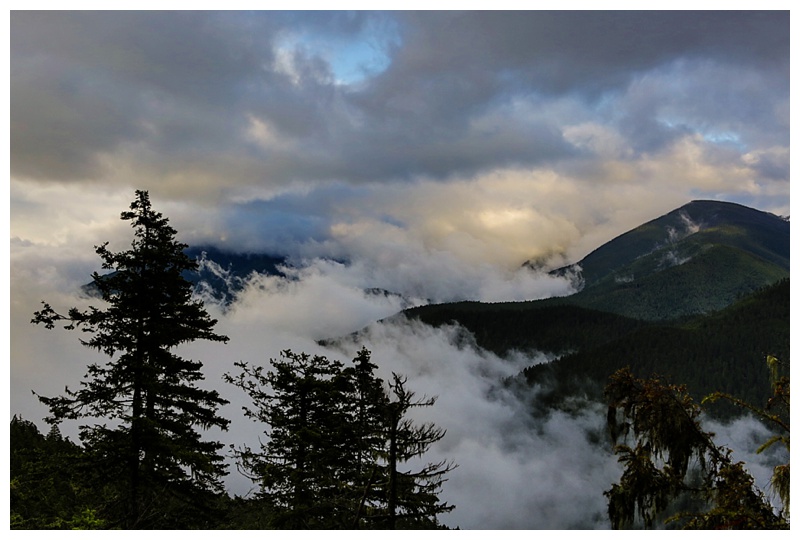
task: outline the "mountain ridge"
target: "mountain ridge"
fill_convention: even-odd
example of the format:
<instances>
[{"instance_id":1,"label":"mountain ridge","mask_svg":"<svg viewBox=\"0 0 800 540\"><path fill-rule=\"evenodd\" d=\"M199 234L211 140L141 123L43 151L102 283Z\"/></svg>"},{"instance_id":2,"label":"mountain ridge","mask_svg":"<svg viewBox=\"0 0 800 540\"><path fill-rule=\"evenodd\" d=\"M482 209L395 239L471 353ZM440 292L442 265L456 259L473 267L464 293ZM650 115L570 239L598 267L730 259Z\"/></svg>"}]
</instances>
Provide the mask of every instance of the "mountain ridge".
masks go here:
<instances>
[{"instance_id":1,"label":"mountain ridge","mask_svg":"<svg viewBox=\"0 0 800 540\"><path fill-rule=\"evenodd\" d=\"M659 320L705 313L723 308L740 297L789 275L789 221L785 218L731 202L695 200L626 232L598 247L578 262L550 271L551 275L569 277L579 283L579 291L571 295L540 300L545 305L568 304L646 320ZM209 246L187 248L187 254L200 261L199 271L186 277L215 299L230 303L241 289L246 277L253 272L286 277L285 268L293 266L290 258L276 254L237 253ZM378 289L373 287L369 292L380 290L384 294L396 294L389 284ZM539 263L532 260L522 265L538 271Z\"/></svg>"},{"instance_id":2,"label":"mountain ridge","mask_svg":"<svg viewBox=\"0 0 800 540\"><path fill-rule=\"evenodd\" d=\"M731 233L745 229L753 232L748 242L741 242L742 246L755 254L788 270L789 265L788 220L767 212L730 202L706 200L694 200L657 218L649 221L616 237L595 249L580 261L552 271L556 276L579 267L586 286L590 286L618 269L630 264L636 259L663 249L669 249L694 234L702 232L713 240L731 242Z\"/></svg>"},{"instance_id":3,"label":"mountain ridge","mask_svg":"<svg viewBox=\"0 0 800 540\"><path fill-rule=\"evenodd\" d=\"M567 303L650 320L659 320L711 312L725 307L738 298L789 276L789 222L779 216L734 203L702 200L694 201L622 234L596 249L579 262L553 271L553 275L565 275L569 272L578 276L581 288L573 295L543 301L553 303Z\"/></svg>"},{"instance_id":4,"label":"mountain ridge","mask_svg":"<svg viewBox=\"0 0 800 540\"><path fill-rule=\"evenodd\" d=\"M528 367L521 372L516 380L527 386L544 385L537 407L563 406L570 396L582 395L592 399L602 399L602 387L613 372L627 366L639 377L660 376L676 384L686 384L690 393L698 400L714 391L726 392L752 404L764 404L772 394L766 355L774 355L786 363L785 372L788 376L790 329L790 281L786 278L742 298L720 311L683 320L651 322L624 334L563 355L552 362ZM709 409L712 414L729 417L742 412L729 404L719 404Z\"/></svg>"}]
</instances>

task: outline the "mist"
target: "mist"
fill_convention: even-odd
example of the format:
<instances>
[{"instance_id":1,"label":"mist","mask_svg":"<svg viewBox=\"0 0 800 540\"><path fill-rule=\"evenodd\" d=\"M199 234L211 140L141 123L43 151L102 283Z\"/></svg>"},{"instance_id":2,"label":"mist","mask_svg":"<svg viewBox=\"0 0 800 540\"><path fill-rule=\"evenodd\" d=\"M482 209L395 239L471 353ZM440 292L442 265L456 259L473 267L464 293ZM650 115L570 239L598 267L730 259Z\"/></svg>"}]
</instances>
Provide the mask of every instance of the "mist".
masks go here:
<instances>
[{"instance_id":1,"label":"mist","mask_svg":"<svg viewBox=\"0 0 800 540\"><path fill-rule=\"evenodd\" d=\"M415 410L412 417L419 422L433 422L448 432L424 457L425 461L451 460L459 466L448 475L440 498L456 506L455 511L440 518L447 526L476 529L606 528L604 491L620 473L614 458L591 442L602 438L604 416L598 406L573 416L558 412L535 422L527 415L525 402L501 383L528 365L553 359L543 354L513 354L503 359L478 347L469 333L456 325L436 329L396 314L407 300L395 295L374 295L357 286L364 265L347 266L319 260L308 267L292 272L288 278L253 275L234 303L228 306L208 304L213 315L219 318L218 330L232 338L229 344L212 355L202 343L186 347L185 354L204 361L209 381L218 380L237 360L266 365L284 349L323 355L349 363L363 345L368 348L384 382L395 372L408 377L408 387L419 396L438 397L435 406ZM239 411L247 398L235 388L222 388L223 395L232 402L222 413L233 421L229 432L220 435L235 444L256 445L265 428L243 418ZM513 289L526 280L528 294L543 295L554 286L549 280L526 269L532 276L504 281L502 271L490 276L476 290ZM254 486L232 468L227 484L231 491L244 496ZM453 280L470 283L470 276L453 276ZM317 340L335 338L326 346L318 345ZM414 291L415 283L409 283L402 292Z\"/></svg>"},{"instance_id":2,"label":"mist","mask_svg":"<svg viewBox=\"0 0 800 540\"><path fill-rule=\"evenodd\" d=\"M348 363L362 346L369 348L381 379L390 380L392 372L408 376L408 388L419 396L438 397L435 406L413 410L412 417L419 422L435 422L447 435L424 456L425 461L451 460L459 466L448 474L440 498L457 507L440 518L445 525L468 529L608 529L605 492L622 474L604 431L605 413L602 404L590 404L576 412L554 411L542 418L530 416L528 402L536 398L537 388L507 388L501 383L530 365L553 360L552 356L516 351L502 358L477 346L471 334L459 326L430 327L399 314L403 308L436 299L510 299L537 298L570 291L571 283L524 267L515 272L487 266L480 272L467 266L447 263L433 254L428 267L438 269L440 279L423 280L418 276L363 260L349 265L320 258L306 261L306 266L286 269L287 277L252 274L232 303L223 305L205 296L207 311L218 320L217 331L231 338L228 344L194 342L180 348L178 354L204 362L205 387L217 389L229 402L219 413L232 421L228 432L211 431L205 435L229 445L257 446L265 428L243 417L241 407L249 404L243 392L222 382L222 374L235 372L234 361L266 365L284 349L322 355ZM84 297L56 268L72 268L66 276L78 275L89 262L83 259L46 263L32 251L25 251L28 256L16 259L17 264L40 265L38 272L14 272L12 335L12 411L40 425L47 412L28 389L46 396L62 393L64 386L77 387L89 363L108 360L80 346L76 333L45 330L27 323L41 298L57 307L97 305L98 300ZM767 486L775 456L756 456L754 442L766 439L764 428L755 421L741 420L734 424L713 426L751 467L759 486ZM256 487L238 471L231 457L225 483L230 493L245 496ZM77 423L63 422L61 432L77 441ZM397 294L370 293L371 288L387 287L391 282Z\"/></svg>"},{"instance_id":3,"label":"mist","mask_svg":"<svg viewBox=\"0 0 800 540\"><path fill-rule=\"evenodd\" d=\"M408 377L408 387L419 396L438 397L435 406L413 410L412 415L417 422L432 422L448 432L424 457L425 461L451 460L459 466L448 474L440 498L457 507L440 518L445 525L469 529L609 529L604 494L622 473L605 432L605 405L593 402L574 412L553 411L541 419L532 417L529 404L541 388L504 387L503 381L531 365L554 360L550 354L514 352L503 358L480 348L468 331L454 324L433 328L397 313L406 301L400 296L369 294L356 285L364 269L363 265L346 266L321 260L284 278L254 275L232 306L208 305L220 322L218 328L232 339L224 348L225 362L211 356L204 360L210 381L216 380L236 359L266 365L284 349L323 355L349 363L363 345L368 348L384 382L395 372ZM754 419L742 418L728 424L710 423L707 428L718 434L718 442L733 449L737 460L744 460L763 492L767 493L772 467L783 457L780 452L762 456L756 453L757 446L769 437L765 427ZM224 412L233 422L229 433L221 435L236 444L256 445L264 430L238 414L245 398L234 388L223 388L224 396L232 402ZM254 487L232 468L226 483L233 493L244 494ZM530 295L545 294L554 284L532 272ZM485 289L502 286L504 273L499 271L485 279ZM198 345L195 358L208 349Z\"/></svg>"}]
</instances>

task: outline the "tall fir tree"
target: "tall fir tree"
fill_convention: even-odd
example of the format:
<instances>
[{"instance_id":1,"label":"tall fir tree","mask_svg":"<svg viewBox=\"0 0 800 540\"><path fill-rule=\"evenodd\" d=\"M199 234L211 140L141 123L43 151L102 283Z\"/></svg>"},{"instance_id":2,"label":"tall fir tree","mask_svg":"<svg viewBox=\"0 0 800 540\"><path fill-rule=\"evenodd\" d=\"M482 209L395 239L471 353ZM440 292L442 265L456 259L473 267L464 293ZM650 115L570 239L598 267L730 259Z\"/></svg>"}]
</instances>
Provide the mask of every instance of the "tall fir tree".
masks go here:
<instances>
[{"instance_id":1,"label":"tall fir tree","mask_svg":"<svg viewBox=\"0 0 800 540\"><path fill-rule=\"evenodd\" d=\"M385 469L381 464L381 458L384 454L385 440L385 423L388 400L382 381L376 374L378 366L371 361L371 352L363 346L353 360L353 365L346 368L343 373L344 389L343 401L347 420L344 425L342 456L347 473L344 475L347 494L344 498L352 510L350 528L369 528L375 526L381 502L385 500L382 489L382 479Z\"/></svg>"},{"instance_id":2,"label":"tall fir tree","mask_svg":"<svg viewBox=\"0 0 800 540\"><path fill-rule=\"evenodd\" d=\"M406 389L407 377L392 373L393 380L389 385L393 396L387 406L386 423L386 494L385 529L417 529L439 527L437 515L452 511L454 506L441 501L438 496L446 474L456 467L452 462L444 461L427 464L417 471L402 472L399 468L401 464L424 455L434 443L442 439L446 432L432 423L416 424L407 415L413 408L434 406L436 397L415 399L415 393Z\"/></svg>"},{"instance_id":3,"label":"tall fir tree","mask_svg":"<svg viewBox=\"0 0 800 540\"><path fill-rule=\"evenodd\" d=\"M116 253L109 250L107 242L95 248L106 274L92 273L93 285L107 306L83 311L73 307L66 315L59 314L46 302L31 322L53 328L57 322L64 321L67 329L80 328L90 336L81 343L112 358L105 365L91 364L79 389L58 397L38 397L50 410L49 422L88 417L100 423L81 426L81 439L109 478L118 478L117 508L106 516L111 525L125 528L176 527L190 526L181 516L204 515L193 510L221 491L225 467L219 454L222 443L202 439L199 431L213 428L227 429L229 421L217 415L218 407L228 402L215 391L200 388L197 383L203 379L202 363L180 357L174 351L177 346L197 340L227 342L228 338L213 332L217 321L208 316L202 302L192 298L192 286L183 273L197 269L197 263L184 254L186 244L176 241L176 230L169 225L168 219L152 209L148 192L136 190L136 198L120 219L130 221L135 234L129 250Z\"/></svg>"},{"instance_id":4,"label":"tall fir tree","mask_svg":"<svg viewBox=\"0 0 800 540\"><path fill-rule=\"evenodd\" d=\"M339 388L342 363L323 357L284 350L279 359L271 359L272 370L265 371L263 366L250 365L244 362L235 363L242 371L237 375L225 374L225 380L245 391L253 402L253 407L243 407L245 416L267 426L266 438L257 449L244 446L236 451L240 471L260 486L259 497L273 509L273 527L291 529L329 528L336 517L335 494L341 469L339 460L341 447L337 442L341 438L343 419Z\"/></svg>"}]
</instances>

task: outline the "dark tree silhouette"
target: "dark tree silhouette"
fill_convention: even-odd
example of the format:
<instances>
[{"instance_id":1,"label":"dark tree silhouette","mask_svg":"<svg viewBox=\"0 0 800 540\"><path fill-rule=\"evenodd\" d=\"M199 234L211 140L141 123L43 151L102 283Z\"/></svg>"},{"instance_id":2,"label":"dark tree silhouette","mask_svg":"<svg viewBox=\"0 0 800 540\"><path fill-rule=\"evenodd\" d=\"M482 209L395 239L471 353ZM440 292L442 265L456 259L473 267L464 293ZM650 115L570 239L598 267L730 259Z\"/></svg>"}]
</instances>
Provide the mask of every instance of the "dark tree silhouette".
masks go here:
<instances>
[{"instance_id":1,"label":"dark tree silhouette","mask_svg":"<svg viewBox=\"0 0 800 540\"><path fill-rule=\"evenodd\" d=\"M52 328L61 320L69 330L79 328L90 336L81 343L112 358L105 365L91 364L79 390L65 390L66 396L38 398L51 409L47 421L55 424L65 419L92 418L99 423L81 426L81 439L109 478L117 478L117 510L109 510L110 525L128 528L174 527L183 507L202 506L206 496L220 492L225 467L218 453L223 444L202 440L199 431L215 427L226 430L229 422L217 415L217 408L227 402L215 391L202 389L195 384L203 379L201 363L180 357L173 351L179 345L197 340L226 342L228 338L212 331L216 323L205 310L202 302L192 299L192 286L182 274L196 268L196 262L184 255L186 245L175 240L176 232L161 213L153 211L147 191L136 191L136 198L120 219L131 222L135 235L129 250L116 253L108 250L108 243L95 247L107 274L92 273L93 285L107 306L103 308L70 309L66 315L59 314L46 302L31 322Z\"/></svg>"},{"instance_id":2,"label":"dark tree silhouette","mask_svg":"<svg viewBox=\"0 0 800 540\"><path fill-rule=\"evenodd\" d=\"M789 479L789 463L774 468L773 485L785 505L783 511L775 511L758 488L742 462L734 461L731 450L715 443L712 434L704 430L699 421L701 410L688 394L685 387L668 384L657 378L641 379L634 377L629 369L622 369L612 376L606 390L609 406L608 425L614 441L622 439L628 444L618 444L615 449L623 466L623 476L607 492L609 516L613 528L629 527L639 522L649 529L666 514L665 523L693 529L788 529ZM762 446L762 450L778 442L789 448L789 425L788 421L789 389L788 378L773 379L775 396L766 409L755 407L724 393L711 394L707 400L729 399L755 413L779 431ZM668 515L667 510L672 502L682 499L695 509Z\"/></svg>"},{"instance_id":3,"label":"dark tree silhouette","mask_svg":"<svg viewBox=\"0 0 800 540\"><path fill-rule=\"evenodd\" d=\"M387 529L406 528L424 528L437 524L437 515L451 511L455 507L439 500L438 496L445 474L451 471L456 465L446 461L426 464L421 470L404 472L399 469L400 465L425 454L434 443L442 439L447 432L431 423L416 425L407 415L412 408L434 406L436 398L427 398L415 399L415 393L406 389L407 378L393 373L393 380L390 384L392 398L387 406L386 423L386 441L388 448L386 464L386 473L388 477L386 519Z\"/></svg>"},{"instance_id":4,"label":"dark tree silhouette","mask_svg":"<svg viewBox=\"0 0 800 540\"><path fill-rule=\"evenodd\" d=\"M246 416L261 424L269 426L266 440L256 449L244 446L236 450L240 472L261 486L257 496L266 502L273 512L273 527L291 529L322 528L329 527L337 510L333 503L341 468L337 464L336 442L341 438L338 430L342 425L342 406L337 389L337 379L342 367L342 363L318 356L284 350L279 359L271 359L272 370L265 371L263 366L253 366L243 362L235 363L242 370L236 377L226 373L225 380L245 391L253 402L253 407L242 407Z\"/></svg>"},{"instance_id":5,"label":"dark tree silhouette","mask_svg":"<svg viewBox=\"0 0 800 540\"><path fill-rule=\"evenodd\" d=\"M406 379L395 375L387 393L367 350L362 348L351 367L325 357L283 350L280 359L270 359L271 369L239 362L240 374L224 376L227 381L245 391L252 400L252 407L244 407L245 415L266 426L260 448L241 447L236 451L241 471L259 485L258 496L273 515L272 526L283 528L434 528L439 526L437 516L454 508L438 499L444 476L454 466L446 462L425 465L418 471L400 470L408 461L421 456L446 433L432 424L415 425L408 415L411 408L433 406L435 398L415 400L414 393L405 389Z\"/></svg>"}]
</instances>

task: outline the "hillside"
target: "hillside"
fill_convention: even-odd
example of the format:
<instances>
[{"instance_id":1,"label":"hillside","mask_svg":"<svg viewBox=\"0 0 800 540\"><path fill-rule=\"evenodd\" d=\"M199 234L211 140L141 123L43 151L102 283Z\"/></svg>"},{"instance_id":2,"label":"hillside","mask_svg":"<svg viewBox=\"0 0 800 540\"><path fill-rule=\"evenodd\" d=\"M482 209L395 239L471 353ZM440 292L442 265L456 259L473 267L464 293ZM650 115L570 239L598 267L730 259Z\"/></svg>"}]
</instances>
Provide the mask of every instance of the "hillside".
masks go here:
<instances>
[{"instance_id":1,"label":"hillside","mask_svg":"<svg viewBox=\"0 0 800 540\"><path fill-rule=\"evenodd\" d=\"M647 325L615 339L568 354L549 364L532 366L523 371L522 378L527 385L542 384L548 389L540 405L560 403L568 396L582 394L598 399L609 374L628 365L636 376L645 377L657 374L665 377L673 383L686 384L690 393L698 399L715 390L727 392L753 403L765 404L770 394L769 376L764 357L770 354L788 362L790 335L789 318L790 304L790 281L786 279L753 294L716 313L696 317L680 323ZM721 413L732 413L731 408L718 408Z\"/></svg>"},{"instance_id":2,"label":"hillside","mask_svg":"<svg viewBox=\"0 0 800 540\"><path fill-rule=\"evenodd\" d=\"M577 264L554 272L580 271L584 288L572 296L535 301L488 304L469 302L425 306L407 310L404 314L433 326L458 323L472 333L478 345L501 356L514 350L547 352L561 356L555 362L528 367L516 381L524 386L537 385L547 390L538 392L535 407L561 406L580 395L600 400L607 377L621 367L630 366L637 376L663 375L675 383L687 384L689 391L698 398L718 389L755 403L764 403L770 391L765 355L771 354L789 362L789 223L780 217L736 204L710 201L695 201L628 232L598 248ZM731 407L717 406L717 414L732 414Z\"/></svg>"},{"instance_id":3,"label":"hillside","mask_svg":"<svg viewBox=\"0 0 800 540\"><path fill-rule=\"evenodd\" d=\"M555 274L578 271L584 287L579 292L568 297L543 301L549 304L569 304L612 312L640 319L661 320L709 312L723 308L739 298L789 275L789 222L777 216L732 203L712 201L695 201L621 235L600 247L574 265L555 270Z\"/></svg>"},{"instance_id":4,"label":"hillside","mask_svg":"<svg viewBox=\"0 0 800 540\"><path fill-rule=\"evenodd\" d=\"M513 350L525 351L539 351L556 354L561 354L596 346L619 338L647 326L646 322L610 313L569 305L547 305L540 302L529 302L488 304L476 302L463 302L459 303L422 306L406 310L405 315L435 327L453 323L457 323L472 333L478 346L502 356Z\"/></svg>"},{"instance_id":5,"label":"hillside","mask_svg":"<svg viewBox=\"0 0 800 540\"><path fill-rule=\"evenodd\" d=\"M555 273L579 270L584 285L581 291L570 296L537 301L493 303L467 302L421 306L404 311L405 316L436 327L456 322L470 332L478 346L502 356L514 351L541 351L560 357L550 364L528 367L518 380L526 385L543 384L549 389L540 395L538 406L546 407L581 393L598 399L608 376L620 367L630 366L638 376L658 373L687 386L697 397L714 390L728 391L754 402L762 402L770 392L763 360L766 353L789 359L789 223L780 217L736 204L712 201L694 201L615 238L576 264ZM250 272L280 274L284 259L270 255L232 254L209 248L196 248L189 254L217 264L201 264L200 273L189 278L207 284L212 293L229 300Z\"/></svg>"},{"instance_id":6,"label":"hillside","mask_svg":"<svg viewBox=\"0 0 800 540\"><path fill-rule=\"evenodd\" d=\"M281 266L288 264L286 258L269 254L245 253L237 253L225 251L209 246L186 248L186 254L190 257L197 260L200 264L197 272L187 272L184 278L196 285L205 283L205 290L215 298L229 303L241 289L246 278L253 272L261 274L284 276Z\"/></svg>"},{"instance_id":7,"label":"hillside","mask_svg":"<svg viewBox=\"0 0 800 540\"><path fill-rule=\"evenodd\" d=\"M527 368L518 380L526 385L543 384L548 391L537 393L537 406L546 408L560 404L568 397L578 395L599 399L608 376L618 369L629 365L637 376L663 375L676 383L687 384L690 392L699 398L715 390L725 391L756 403L764 403L770 392L768 374L764 360L767 353L789 362L789 279L784 279L737 301L721 311L681 320L650 322L569 305L545 305L540 302L489 304L473 302L419 307L405 311L406 315L433 326L458 323L474 335L477 345L502 356L513 350L547 352L562 355L556 361Z\"/></svg>"},{"instance_id":8,"label":"hillside","mask_svg":"<svg viewBox=\"0 0 800 540\"><path fill-rule=\"evenodd\" d=\"M613 276L623 279L630 276L626 270L638 259L655 255L654 261L663 260L662 268L691 255L699 244L723 244L745 251L788 270L789 266L789 222L772 214L729 202L699 200L691 202L658 218L654 219L619 236L599 247L575 265L580 267L586 288L590 288L606 277ZM657 271L657 264L648 271ZM684 243L690 236L693 242ZM554 271L559 273L569 267Z\"/></svg>"},{"instance_id":9,"label":"hillside","mask_svg":"<svg viewBox=\"0 0 800 540\"><path fill-rule=\"evenodd\" d=\"M191 283L199 290L217 300L227 304L233 301L234 297L243 287L248 276L254 272L259 274L285 276L282 267L289 264L287 258L268 254L227 252L210 246L185 248L186 255L198 262L198 269L194 271L183 271L183 278ZM99 290L94 282L90 282L80 287L84 293L91 296L99 296ZM112 272L107 275L112 276L116 273Z\"/></svg>"}]
</instances>

